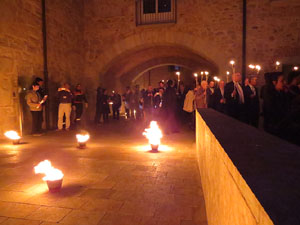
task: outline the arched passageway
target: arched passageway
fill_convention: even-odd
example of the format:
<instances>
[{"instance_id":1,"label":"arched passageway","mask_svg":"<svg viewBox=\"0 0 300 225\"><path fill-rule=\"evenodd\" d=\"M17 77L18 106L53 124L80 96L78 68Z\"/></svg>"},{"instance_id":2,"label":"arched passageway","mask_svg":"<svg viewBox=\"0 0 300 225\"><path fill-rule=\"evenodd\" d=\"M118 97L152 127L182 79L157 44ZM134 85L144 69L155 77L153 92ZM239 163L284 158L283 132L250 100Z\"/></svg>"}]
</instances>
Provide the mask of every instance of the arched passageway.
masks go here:
<instances>
[{"instance_id":1,"label":"arched passageway","mask_svg":"<svg viewBox=\"0 0 300 225\"><path fill-rule=\"evenodd\" d=\"M100 80L103 85L108 88L114 88L120 90L134 81L146 71L160 66L171 65L178 65L187 68L192 71L196 71L207 70L212 74L217 74L219 70L218 66L213 62L207 59L196 53L191 49L178 45L160 45L156 46L149 46L142 48L137 48L126 52L116 57L105 67L103 72L100 75Z\"/></svg>"}]
</instances>

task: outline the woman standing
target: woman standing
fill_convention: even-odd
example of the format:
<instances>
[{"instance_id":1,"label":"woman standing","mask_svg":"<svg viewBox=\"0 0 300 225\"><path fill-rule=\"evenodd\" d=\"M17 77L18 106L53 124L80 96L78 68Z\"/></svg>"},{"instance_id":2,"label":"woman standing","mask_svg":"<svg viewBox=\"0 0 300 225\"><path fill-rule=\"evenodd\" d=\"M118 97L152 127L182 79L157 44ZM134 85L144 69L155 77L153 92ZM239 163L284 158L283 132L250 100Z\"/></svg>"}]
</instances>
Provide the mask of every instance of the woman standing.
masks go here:
<instances>
[{"instance_id":1,"label":"woman standing","mask_svg":"<svg viewBox=\"0 0 300 225\"><path fill-rule=\"evenodd\" d=\"M27 93L26 98L27 105L28 105L32 115L32 135L36 136L40 136L42 133L42 99L39 93L38 94L39 87L38 83L33 83L31 87L29 92Z\"/></svg>"}]
</instances>

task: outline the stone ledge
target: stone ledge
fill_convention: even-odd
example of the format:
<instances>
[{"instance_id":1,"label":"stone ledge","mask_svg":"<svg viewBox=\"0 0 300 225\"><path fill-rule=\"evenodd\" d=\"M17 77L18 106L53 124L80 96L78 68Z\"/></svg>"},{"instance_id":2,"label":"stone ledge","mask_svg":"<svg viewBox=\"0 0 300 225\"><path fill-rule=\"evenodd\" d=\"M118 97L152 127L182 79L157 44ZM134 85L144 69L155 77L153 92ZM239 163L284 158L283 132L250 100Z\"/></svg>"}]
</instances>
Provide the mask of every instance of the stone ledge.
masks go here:
<instances>
[{"instance_id":1,"label":"stone ledge","mask_svg":"<svg viewBox=\"0 0 300 225\"><path fill-rule=\"evenodd\" d=\"M202 109L197 115L197 148L199 165L206 204L207 213L209 224L270 224L291 225L300 223L300 216L298 212L300 201L300 182L299 178L300 170L299 166L300 158L300 148L279 139L210 109Z\"/></svg>"}]
</instances>

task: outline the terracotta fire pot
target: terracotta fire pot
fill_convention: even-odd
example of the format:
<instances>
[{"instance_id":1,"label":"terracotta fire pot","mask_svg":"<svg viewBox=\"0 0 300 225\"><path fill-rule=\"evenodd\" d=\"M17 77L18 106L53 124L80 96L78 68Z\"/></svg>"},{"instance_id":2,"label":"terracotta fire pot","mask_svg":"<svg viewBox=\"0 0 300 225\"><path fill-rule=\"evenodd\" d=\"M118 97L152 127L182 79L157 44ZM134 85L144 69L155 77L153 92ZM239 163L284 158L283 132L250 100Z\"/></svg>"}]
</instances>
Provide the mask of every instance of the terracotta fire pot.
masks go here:
<instances>
[{"instance_id":1,"label":"terracotta fire pot","mask_svg":"<svg viewBox=\"0 0 300 225\"><path fill-rule=\"evenodd\" d=\"M63 179L58 180L50 181L48 179L47 183L49 191L50 192L54 193L55 192L59 192L61 190L62 186Z\"/></svg>"},{"instance_id":2,"label":"terracotta fire pot","mask_svg":"<svg viewBox=\"0 0 300 225\"><path fill-rule=\"evenodd\" d=\"M151 144L152 151L153 151L157 152L158 150L159 145L155 145Z\"/></svg>"}]
</instances>

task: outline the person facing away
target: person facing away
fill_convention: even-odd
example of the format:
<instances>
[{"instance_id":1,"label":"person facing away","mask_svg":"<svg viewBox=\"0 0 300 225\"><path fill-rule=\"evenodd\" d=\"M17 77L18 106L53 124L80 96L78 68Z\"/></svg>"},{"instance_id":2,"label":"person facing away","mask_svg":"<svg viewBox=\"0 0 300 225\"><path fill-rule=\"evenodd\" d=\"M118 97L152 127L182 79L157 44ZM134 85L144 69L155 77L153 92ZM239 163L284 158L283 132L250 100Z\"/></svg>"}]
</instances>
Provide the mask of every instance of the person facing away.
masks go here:
<instances>
[{"instance_id":1,"label":"person facing away","mask_svg":"<svg viewBox=\"0 0 300 225\"><path fill-rule=\"evenodd\" d=\"M244 88L245 97L245 101L247 117L247 122L251 125L257 128L258 128L259 122L260 107L259 100L259 95L257 87L257 76L250 76L248 85Z\"/></svg>"},{"instance_id":2,"label":"person facing away","mask_svg":"<svg viewBox=\"0 0 300 225\"><path fill-rule=\"evenodd\" d=\"M58 98L59 102L58 117L58 130L62 130L63 128L63 118L65 115L65 129L68 131L70 127L70 118L72 107L72 102L73 96L71 91L70 90L70 85L67 83L65 83L62 87L58 89Z\"/></svg>"},{"instance_id":3,"label":"person facing away","mask_svg":"<svg viewBox=\"0 0 300 225\"><path fill-rule=\"evenodd\" d=\"M108 116L110 112L109 105L108 101L109 99L107 92L107 90L105 89L103 89L103 93L101 105L102 110L100 112L103 116L103 122L108 122ZM100 117L101 119L101 116Z\"/></svg>"},{"instance_id":4,"label":"person facing away","mask_svg":"<svg viewBox=\"0 0 300 225\"><path fill-rule=\"evenodd\" d=\"M97 126L98 123L99 125L100 119L102 108L101 109L102 103L103 89L100 87L97 88L96 104L96 110L95 115L94 122Z\"/></svg>"},{"instance_id":5,"label":"person facing away","mask_svg":"<svg viewBox=\"0 0 300 225\"><path fill-rule=\"evenodd\" d=\"M213 95L215 91L215 83L214 81L210 81L207 90L206 88L207 94L206 93L207 101L206 99L207 103L207 107L209 108L213 108L214 101L213 96Z\"/></svg>"},{"instance_id":6,"label":"person facing away","mask_svg":"<svg viewBox=\"0 0 300 225\"><path fill-rule=\"evenodd\" d=\"M131 117L130 112L130 105L132 96L132 92L130 87L128 86L127 85L125 93L123 94L123 98L125 106L125 111L128 119L129 118Z\"/></svg>"},{"instance_id":7,"label":"person facing away","mask_svg":"<svg viewBox=\"0 0 300 225\"><path fill-rule=\"evenodd\" d=\"M225 113L226 111L226 102L224 92L225 83L222 79L219 83L219 86L215 91L212 97L213 99L213 108L218 111L222 113Z\"/></svg>"},{"instance_id":8,"label":"person facing away","mask_svg":"<svg viewBox=\"0 0 300 225\"><path fill-rule=\"evenodd\" d=\"M244 93L241 83L240 85L241 79L241 74L239 73L234 73L232 76L232 81L226 84L224 91L224 93L226 101L226 110L228 115L232 117L241 121L245 121L245 102Z\"/></svg>"},{"instance_id":9,"label":"person facing away","mask_svg":"<svg viewBox=\"0 0 300 225\"><path fill-rule=\"evenodd\" d=\"M73 99L73 105L75 108L75 112L76 114L75 119L75 123L76 123L80 122L84 107L84 105L86 109L88 106L88 102L80 84L77 84L73 94L74 98Z\"/></svg>"},{"instance_id":10,"label":"person facing away","mask_svg":"<svg viewBox=\"0 0 300 225\"><path fill-rule=\"evenodd\" d=\"M177 102L176 89L175 89L173 84L174 84L172 80L168 80L167 85L167 87L163 95L163 103L162 107L163 107L166 125L165 129L167 134L171 132L174 133L179 132L179 130L175 115L176 111Z\"/></svg>"},{"instance_id":11,"label":"person facing away","mask_svg":"<svg viewBox=\"0 0 300 225\"><path fill-rule=\"evenodd\" d=\"M280 136L281 129L281 124L287 113L288 105L287 96L285 92L284 91L284 76L282 72L275 72L271 73L271 85L267 86L266 91L264 95L264 107L265 111L264 113L264 117L268 123L267 123L265 128L267 132Z\"/></svg>"},{"instance_id":12,"label":"person facing away","mask_svg":"<svg viewBox=\"0 0 300 225\"><path fill-rule=\"evenodd\" d=\"M113 119L115 119L119 120L120 109L122 102L121 103L121 98L120 93L119 95L117 91L113 91L112 96L111 98L113 103L112 107L113 111Z\"/></svg>"},{"instance_id":13,"label":"person facing away","mask_svg":"<svg viewBox=\"0 0 300 225\"><path fill-rule=\"evenodd\" d=\"M30 89L26 96L26 102L29 107L32 117L32 135L37 136L41 135L42 131L42 116L43 118L42 109L42 103L41 105L42 98L38 91L39 90L39 86L37 82L33 83Z\"/></svg>"},{"instance_id":14,"label":"person facing away","mask_svg":"<svg viewBox=\"0 0 300 225\"><path fill-rule=\"evenodd\" d=\"M154 105L154 93L153 89L151 85L149 85L147 89L144 93L143 97L144 111L144 117L146 122L150 122L150 121L152 118L153 109Z\"/></svg>"},{"instance_id":15,"label":"person facing away","mask_svg":"<svg viewBox=\"0 0 300 225\"><path fill-rule=\"evenodd\" d=\"M197 109L203 108L207 108L207 99L206 97L207 93L206 89L207 91L207 81L203 80L202 82L201 80L201 86L199 85L197 85L195 92L195 105Z\"/></svg>"}]
</instances>

